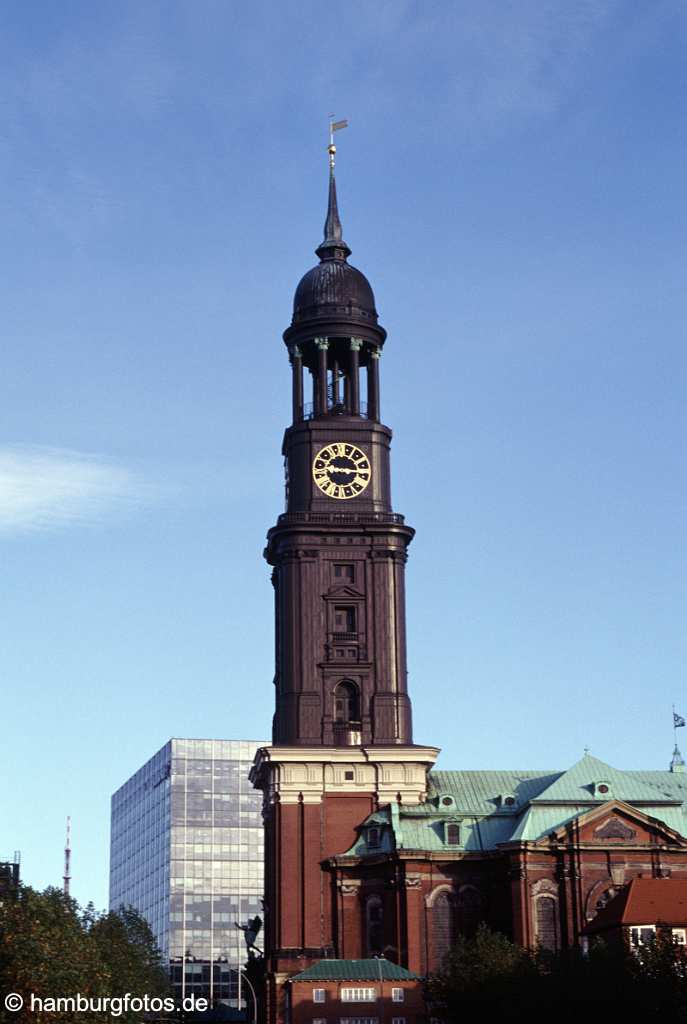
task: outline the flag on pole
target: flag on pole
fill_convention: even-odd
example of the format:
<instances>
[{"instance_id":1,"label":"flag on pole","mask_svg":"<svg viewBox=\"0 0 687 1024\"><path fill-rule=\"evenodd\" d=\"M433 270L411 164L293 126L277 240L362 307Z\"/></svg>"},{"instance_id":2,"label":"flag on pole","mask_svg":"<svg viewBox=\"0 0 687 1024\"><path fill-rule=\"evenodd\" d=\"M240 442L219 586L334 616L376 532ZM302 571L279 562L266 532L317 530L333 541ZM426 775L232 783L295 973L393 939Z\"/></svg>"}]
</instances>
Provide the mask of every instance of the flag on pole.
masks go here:
<instances>
[{"instance_id":1,"label":"flag on pole","mask_svg":"<svg viewBox=\"0 0 687 1024\"><path fill-rule=\"evenodd\" d=\"M335 122L332 122L329 129L333 132L340 130L347 127L348 123L347 119L343 119Z\"/></svg>"},{"instance_id":2,"label":"flag on pole","mask_svg":"<svg viewBox=\"0 0 687 1024\"><path fill-rule=\"evenodd\" d=\"M683 727L686 725L685 718L673 711L673 718L674 728Z\"/></svg>"}]
</instances>

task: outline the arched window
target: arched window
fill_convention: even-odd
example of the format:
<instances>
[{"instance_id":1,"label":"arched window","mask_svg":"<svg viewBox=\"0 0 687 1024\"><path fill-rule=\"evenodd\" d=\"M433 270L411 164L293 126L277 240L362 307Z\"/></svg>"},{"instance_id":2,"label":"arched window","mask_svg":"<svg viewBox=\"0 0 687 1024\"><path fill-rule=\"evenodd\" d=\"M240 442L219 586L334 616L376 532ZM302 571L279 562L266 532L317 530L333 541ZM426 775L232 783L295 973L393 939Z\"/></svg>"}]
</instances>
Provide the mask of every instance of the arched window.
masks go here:
<instances>
[{"instance_id":1,"label":"arched window","mask_svg":"<svg viewBox=\"0 0 687 1024\"><path fill-rule=\"evenodd\" d=\"M594 909L594 916L600 912L614 896L616 891L612 886L601 893L596 901Z\"/></svg>"},{"instance_id":2,"label":"arched window","mask_svg":"<svg viewBox=\"0 0 687 1024\"><path fill-rule=\"evenodd\" d=\"M367 900L365 909L366 929L366 936L367 956L373 956L383 953L383 904L381 898L377 896L372 896Z\"/></svg>"},{"instance_id":3,"label":"arched window","mask_svg":"<svg viewBox=\"0 0 687 1024\"><path fill-rule=\"evenodd\" d=\"M456 914L457 918L456 922L459 933L466 937L470 937L474 935L480 922L483 918L483 903L481 893L472 885L466 885L461 888L457 898Z\"/></svg>"},{"instance_id":4,"label":"arched window","mask_svg":"<svg viewBox=\"0 0 687 1024\"><path fill-rule=\"evenodd\" d=\"M551 895L538 896L535 902L536 912L536 930L538 943L545 949L556 952L559 948L557 902L556 898Z\"/></svg>"},{"instance_id":5,"label":"arched window","mask_svg":"<svg viewBox=\"0 0 687 1024\"><path fill-rule=\"evenodd\" d=\"M433 902L432 909L433 950L435 967L439 967L454 941L454 909L452 895L445 890L438 893Z\"/></svg>"},{"instance_id":6,"label":"arched window","mask_svg":"<svg viewBox=\"0 0 687 1024\"><path fill-rule=\"evenodd\" d=\"M343 680L337 684L334 693L334 717L336 722L340 724L359 723L360 719L359 692L356 684L349 680Z\"/></svg>"}]
</instances>

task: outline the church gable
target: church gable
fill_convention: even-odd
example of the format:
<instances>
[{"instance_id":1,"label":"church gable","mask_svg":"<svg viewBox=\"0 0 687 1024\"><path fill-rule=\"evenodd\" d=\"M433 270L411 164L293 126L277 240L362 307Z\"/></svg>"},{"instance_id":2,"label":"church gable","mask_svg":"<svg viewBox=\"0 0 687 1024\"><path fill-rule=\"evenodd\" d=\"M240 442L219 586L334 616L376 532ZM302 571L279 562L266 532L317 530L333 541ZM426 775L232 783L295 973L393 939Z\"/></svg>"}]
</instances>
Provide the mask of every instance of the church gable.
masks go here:
<instances>
[{"instance_id":1,"label":"church gable","mask_svg":"<svg viewBox=\"0 0 687 1024\"><path fill-rule=\"evenodd\" d=\"M661 843L683 847L687 846L687 839L658 818L646 814L620 801L611 801L606 804L581 813L555 830L547 836L539 840L540 845L554 838L559 842L566 843L574 836L575 842L581 845L622 845L626 844L635 846L654 845L658 839Z\"/></svg>"}]
</instances>

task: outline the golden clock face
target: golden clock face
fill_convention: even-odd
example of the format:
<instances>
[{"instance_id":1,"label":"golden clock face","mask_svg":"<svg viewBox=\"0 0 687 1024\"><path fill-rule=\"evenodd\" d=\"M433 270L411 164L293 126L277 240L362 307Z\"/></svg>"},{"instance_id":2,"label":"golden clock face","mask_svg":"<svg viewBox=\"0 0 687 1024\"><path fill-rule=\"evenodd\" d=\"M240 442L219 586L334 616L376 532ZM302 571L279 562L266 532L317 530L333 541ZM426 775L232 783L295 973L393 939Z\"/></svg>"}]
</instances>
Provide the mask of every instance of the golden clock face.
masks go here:
<instances>
[{"instance_id":1,"label":"golden clock face","mask_svg":"<svg viewBox=\"0 0 687 1024\"><path fill-rule=\"evenodd\" d=\"M358 447L347 442L335 442L319 450L313 461L313 478L318 488L327 496L338 499L348 499L356 497L362 493L369 484L371 476L371 467L367 455Z\"/></svg>"}]
</instances>

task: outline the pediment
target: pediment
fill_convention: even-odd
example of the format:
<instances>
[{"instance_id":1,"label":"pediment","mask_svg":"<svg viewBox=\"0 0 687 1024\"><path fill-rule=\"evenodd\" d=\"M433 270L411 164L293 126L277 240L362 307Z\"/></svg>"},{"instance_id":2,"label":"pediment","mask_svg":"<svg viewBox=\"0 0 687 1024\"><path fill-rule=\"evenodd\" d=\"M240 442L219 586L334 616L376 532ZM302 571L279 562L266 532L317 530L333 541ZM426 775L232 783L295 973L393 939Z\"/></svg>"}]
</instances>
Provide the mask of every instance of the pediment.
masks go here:
<instances>
[{"instance_id":1,"label":"pediment","mask_svg":"<svg viewBox=\"0 0 687 1024\"><path fill-rule=\"evenodd\" d=\"M349 585L341 585L330 589L324 596L324 600L359 600L364 599L365 595L355 588Z\"/></svg>"},{"instance_id":2,"label":"pediment","mask_svg":"<svg viewBox=\"0 0 687 1024\"><path fill-rule=\"evenodd\" d=\"M568 844L572 841L576 844L612 844L624 843L636 845L650 844L658 834L665 842L674 846L687 847L687 838L659 819L655 818L620 800L611 800L599 806L589 809L570 819L547 835L536 841L535 845L544 846L553 841Z\"/></svg>"}]
</instances>

